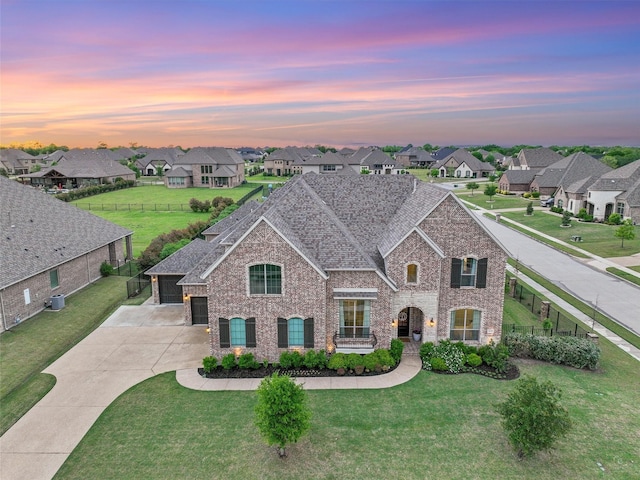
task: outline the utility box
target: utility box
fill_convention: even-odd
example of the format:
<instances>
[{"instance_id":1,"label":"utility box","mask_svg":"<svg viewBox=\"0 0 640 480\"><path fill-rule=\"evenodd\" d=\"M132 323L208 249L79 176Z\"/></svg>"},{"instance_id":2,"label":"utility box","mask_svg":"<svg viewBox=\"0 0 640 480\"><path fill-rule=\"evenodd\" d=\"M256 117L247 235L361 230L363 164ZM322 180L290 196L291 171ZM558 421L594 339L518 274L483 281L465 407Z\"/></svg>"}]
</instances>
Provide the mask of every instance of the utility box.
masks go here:
<instances>
[{"instance_id":1,"label":"utility box","mask_svg":"<svg viewBox=\"0 0 640 480\"><path fill-rule=\"evenodd\" d=\"M53 295L51 298L51 309L55 311L60 310L65 307L65 296L62 294L56 294L58 295Z\"/></svg>"}]
</instances>

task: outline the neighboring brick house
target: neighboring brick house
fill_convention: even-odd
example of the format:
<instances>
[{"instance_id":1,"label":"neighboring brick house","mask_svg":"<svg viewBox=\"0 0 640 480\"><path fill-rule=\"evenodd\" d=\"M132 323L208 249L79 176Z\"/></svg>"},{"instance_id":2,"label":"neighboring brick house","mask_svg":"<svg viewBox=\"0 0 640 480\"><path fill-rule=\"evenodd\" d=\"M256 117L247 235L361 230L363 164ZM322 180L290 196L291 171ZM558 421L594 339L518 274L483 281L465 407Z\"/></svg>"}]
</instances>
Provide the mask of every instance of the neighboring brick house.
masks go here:
<instances>
[{"instance_id":1,"label":"neighboring brick house","mask_svg":"<svg viewBox=\"0 0 640 480\"><path fill-rule=\"evenodd\" d=\"M100 265L105 261L117 264L125 259L125 255L131 258L131 231L121 227L35 189L0 176L0 204L2 208L0 219L0 296L0 331L6 330L41 311L53 295L66 296L100 278Z\"/></svg>"},{"instance_id":2,"label":"neighboring brick house","mask_svg":"<svg viewBox=\"0 0 640 480\"><path fill-rule=\"evenodd\" d=\"M288 147L275 150L264 159L264 172L269 175L282 176L287 176L295 174L302 173L306 161L311 161L323 156L322 152L318 149L314 148L294 147Z\"/></svg>"},{"instance_id":3,"label":"neighboring brick house","mask_svg":"<svg viewBox=\"0 0 640 480\"><path fill-rule=\"evenodd\" d=\"M613 169L594 157L582 152L576 152L541 170L535 177L531 184L531 191L540 191L541 197L552 195L555 199L555 205L569 211L573 214L577 214L581 208L586 208L587 204L585 198L587 186L606 173Z\"/></svg>"},{"instance_id":4,"label":"neighboring brick house","mask_svg":"<svg viewBox=\"0 0 640 480\"><path fill-rule=\"evenodd\" d=\"M563 156L548 148L544 147L529 149L522 149L516 157L512 158L508 166L508 170L539 170L549 166L563 158Z\"/></svg>"},{"instance_id":5,"label":"neighboring brick house","mask_svg":"<svg viewBox=\"0 0 640 480\"><path fill-rule=\"evenodd\" d=\"M405 167L413 166L414 167L419 167L430 168L432 164L436 161L431 155L430 153L419 147L411 147L395 154L395 158L399 164Z\"/></svg>"},{"instance_id":6,"label":"neighboring brick house","mask_svg":"<svg viewBox=\"0 0 640 480\"><path fill-rule=\"evenodd\" d=\"M607 219L613 213L618 213L624 218L630 218L636 223L640 222L640 159L603 174L600 178L587 187L585 197L587 212L597 220L602 221Z\"/></svg>"},{"instance_id":7,"label":"neighboring brick house","mask_svg":"<svg viewBox=\"0 0 640 480\"><path fill-rule=\"evenodd\" d=\"M33 186L47 188L77 188L114 182L119 178L136 181L135 172L120 163L122 156L108 149L73 149L59 154L56 164L43 168L38 172L18 176L20 180Z\"/></svg>"},{"instance_id":8,"label":"neighboring brick house","mask_svg":"<svg viewBox=\"0 0 640 480\"><path fill-rule=\"evenodd\" d=\"M9 148L7 149L0 149L0 168L4 168L8 174L13 175L27 174L31 168L38 164L39 160L35 157L21 150Z\"/></svg>"},{"instance_id":9,"label":"neighboring brick house","mask_svg":"<svg viewBox=\"0 0 640 480\"><path fill-rule=\"evenodd\" d=\"M315 349L365 353L376 348L388 348L393 337L409 337L414 329L423 331L422 342L451 338L473 344L484 344L501 336L505 268L507 255L499 243L452 193L433 184L420 182L410 175L320 175L311 173L295 177L273 193L264 203L247 205L234 212L234 218L217 227L210 242L193 242L149 270L152 280L154 300L158 303L184 303L185 324L207 324L210 330L211 351L218 359L225 354L251 352L260 360L277 361L281 351Z\"/></svg>"},{"instance_id":10,"label":"neighboring brick house","mask_svg":"<svg viewBox=\"0 0 640 480\"><path fill-rule=\"evenodd\" d=\"M172 188L204 187L213 188L233 188L243 183L245 179L244 174L244 162L236 150L219 147L196 147L188 151L185 155L179 156L175 159L171 170L165 174L165 186Z\"/></svg>"},{"instance_id":11,"label":"neighboring brick house","mask_svg":"<svg viewBox=\"0 0 640 480\"><path fill-rule=\"evenodd\" d=\"M439 169L439 177L472 178L477 178L488 177L495 172L495 168L490 163L479 160L466 149L461 148L456 150L443 159L436 162L432 168Z\"/></svg>"},{"instance_id":12,"label":"neighboring brick house","mask_svg":"<svg viewBox=\"0 0 640 480\"><path fill-rule=\"evenodd\" d=\"M517 194L522 194L531 190L531 183L535 177L536 171L528 170L506 170L501 176L498 184L501 191Z\"/></svg>"}]
</instances>

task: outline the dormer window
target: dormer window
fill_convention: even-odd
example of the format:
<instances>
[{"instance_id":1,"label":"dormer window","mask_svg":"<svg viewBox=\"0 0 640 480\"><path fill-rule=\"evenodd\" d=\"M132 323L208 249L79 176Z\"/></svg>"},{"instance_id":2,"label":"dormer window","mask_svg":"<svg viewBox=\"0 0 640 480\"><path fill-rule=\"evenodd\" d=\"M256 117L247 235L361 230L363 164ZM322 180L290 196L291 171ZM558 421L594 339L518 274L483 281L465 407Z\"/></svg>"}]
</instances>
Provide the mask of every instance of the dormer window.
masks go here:
<instances>
[{"instance_id":1,"label":"dormer window","mask_svg":"<svg viewBox=\"0 0 640 480\"><path fill-rule=\"evenodd\" d=\"M418 273L418 266L415 264L408 264L406 270L406 283L409 284L413 284L417 283Z\"/></svg>"}]
</instances>

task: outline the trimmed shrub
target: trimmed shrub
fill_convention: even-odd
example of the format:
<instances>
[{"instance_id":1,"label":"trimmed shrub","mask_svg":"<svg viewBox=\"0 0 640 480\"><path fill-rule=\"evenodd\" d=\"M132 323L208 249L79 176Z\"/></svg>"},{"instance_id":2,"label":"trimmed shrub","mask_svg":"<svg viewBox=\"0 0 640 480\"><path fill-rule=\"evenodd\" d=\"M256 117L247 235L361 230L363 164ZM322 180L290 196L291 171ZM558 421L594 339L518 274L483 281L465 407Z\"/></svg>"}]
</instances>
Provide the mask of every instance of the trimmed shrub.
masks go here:
<instances>
[{"instance_id":1,"label":"trimmed shrub","mask_svg":"<svg viewBox=\"0 0 640 480\"><path fill-rule=\"evenodd\" d=\"M487 345L481 346L478 353L479 353L484 363L494 368L497 372L502 373L506 372L508 357L509 359L509 349L503 344L496 344L492 341Z\"/></svg>"},{"instance_id":2,"label":"trimmed shrub","mask_svg":"<svg viewBox=\"0 0 640 480\"><path fill-rule=\"evenodd\" d=\"M311 369L317 368L317 356L315 351L314 350L310 350L305 353L303 360L303 364L306 368Z\"/></svg>"},{"instance_id":3,"label":"trimmed shrub","mask_svg":"<svg viewBox=\"0 0 640 480\"><path fill-rule=\"evenodd\" d=\"M346 369L347 359L346 354L342 353L334 353L330 358L328 362L328 368L333 370L337 370L340 368Z\"/></svg>"},{"instance_id":4,"label":"trimmed shrub","mask_svg":"<svg viewBox=\"0 0 640 480\"><path fill-rule=\"evenodd\" d=\"M378 362L381 366L390 368L395 366L396 362L389 350L385 349L379 349L374 352L377 356Z\"/></svg>"},{"instance_id":5,"label":"trimmed shrub","mask_svg":"<svg viewBox=\"0 0 640 480\"><path fill-rule=\"evenodd\" d=\"M316 368L323 369L327 367L328 359L325 350L321 350L317 352L316 353Z\"/></svg>"},{"instance_id":6,"label":"trimmed shrub","mask_svg":"<svg viewBox=\"0 0 640 480\"><path fill-rule=\"evenodd\" d=\"M447 371L448 367L444 360L438 357L435 357L430 360L430 365L432 370L437 371Z\"/></svg>"},{"instance_id":7,"label":"trimmed shrub","mask_svg":"<svg viewBox=\"0 0 640 480\"><path fill-rule=\"evenodd\" d=\"M377 365L382 366L379 362L378 355L374 352L367 354L363 356L363 363L366 370L370 371L374 371Z\"/></svg>"},{"instance_id":8,"label":"trimmed shrub","mask_svg":"<svg viewBox=\"0 0 640 480\"><path fill-rule=\"evenodd\" d=\"M510 333L505 336L504 343L514 356L529 357L539 360L557 364L564 364L580 369L587 368L594 371L598 367L601 350L591 341L576 337L551 337L517 334L519 333Z\"/></svg>"},{"instance_id":9,"label":"trimmed shrub","mask_svg":"<svg viewBox=\"0 0 640 480\"><path fill-rule=\"evenodd\" d=\"M428 362L431 357L432 357L432 353L434 348L434 346L433 342L425 342L420 346L419 355L423 363Z\"/></svg>"},{"instance_id":10,"label":"trimmed shrub","mask_svg":"<svg viewBox=\"0 0 640 480\"><path fill-rule=\"evenodd\" d=\"M390 347L390 353L394 360L396 364L400 362L404 348L404 344L401 340L397 339L392 339Z\"/></svg>"},{"instance_id":11,"label":"trimmed shrub","mask_svg":"<svg viewBox=\"0 0 640 480\"><path fill-rule=\"evenodd\" d=\"M217 366L217 360L214 356L208 356L203 358L203 369L205 373L209 373L213 371Z\"/></svg>"},{"instance_id":12,"label":"trimmed shrub","mask_svg":"<svg viewBox=\"0 0 640 480\"><path fill-rule=\"evenodd\" d=\"M613 213L611 214L610 214L607 220L607 223L613 225L620 225L622 222L622 216L618 213Z\"/></svg>"},{"instance_id":13,"label":"trimmed shrub","mask_svg":"<svg viewBox=\"0 0 640 480\"><path fill-rule=\"evenodd\" d=\"M296 351L290 352L282 352L279 358L280 367L284 369L295 368L299 368L303 365L304 357L300 353Z\"/></svg>"},{"instance_id":14,"label":"trimmed shrub","mask_svg":"<svg viewBox=\"0 0 640 480\"><path fill-rule=\"evenodd\" d=\"M238 364L239 368L246 369L256 369L260 367L260 365L255 359L253 353L246 353L239 356L238 360Z\"/></svg>"},{"instance_id":15,"label":"trimmed shrub","mask_svg":"<svg viewBox=\"0 0 640 480\"><path fill-rule=\"evenodd\" d=\"M230 353L222 357L221 363L222 367L226 370L230 370L236 366L236 359L234 353Z\"/></svg>"},{"instance_id":16,"label":"trimmed shrub","mask_svg":"<svg viewBox=\"0 0 640 480\"><path fill-rule=\"evenodd\" d=\"M357 353L348 353L347 356L346 362L346 366L349 370L353 370L357 366L363 366L363 364L362 355L361 355Z\"/></svg>"},{"instance_id":17,"label":"trimmed shrub","mask_svg":"<svg viewBox=\"0 0 640 480\"><path fill-rule=\"evenodd\" d=\"M474 353L471 353L467 355L466 359L466 363L470 365L472 367L477 367L481 365L482 363L482 358L478 355Z\"/></svg>"}]
</instances>

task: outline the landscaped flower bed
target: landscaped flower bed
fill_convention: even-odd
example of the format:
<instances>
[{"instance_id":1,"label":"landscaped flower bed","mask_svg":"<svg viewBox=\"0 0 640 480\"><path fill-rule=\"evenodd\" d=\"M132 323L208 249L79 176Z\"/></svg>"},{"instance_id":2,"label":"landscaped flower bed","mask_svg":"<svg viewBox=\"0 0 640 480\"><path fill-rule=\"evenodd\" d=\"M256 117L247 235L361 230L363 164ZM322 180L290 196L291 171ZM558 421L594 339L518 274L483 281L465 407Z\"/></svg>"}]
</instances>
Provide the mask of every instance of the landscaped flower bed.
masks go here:
<instances>
[{"instance_id":1,"label":"landscaped flower bed","mask_svg":"<svg viewBox=\"0 0 640 480\"><path fill-rule=\"evenodd\" d=\"M404 345L400 340L393 340L389 350L379 349L366 355L337 353L329 356L322 350L318 351L310 350L303 355L296 351L282 353L278 363L257 362L252 353L246 353L237 357L231 353L224 356L218 365L218 360L214 357L204 357L203 362L203 367L198 369L200 375L207 378L262 378L276 373L297 377L368 376L384 374L395 369L400 361Z\"/></svg>"},{"instance_id":2,"label":"landscaped flower bed","mask_svg":"<svg viewBox=\"0 0 640 480\"><path fill-rule=\"evenodd\" d=\"M448 340L444 340L435 345L429 341L421 345L420 352L424 370L429 370L436 373L445 374L474 373L496 379L511 380L519 377L519 370L516 365L510 362L507 348L502 344L495 345L492 341L490 344L479 347L465 345L462 341L454 343Z\"/></svg>"}]
</instances>

